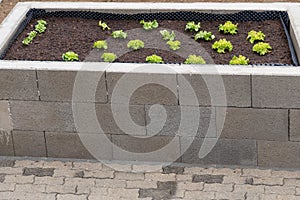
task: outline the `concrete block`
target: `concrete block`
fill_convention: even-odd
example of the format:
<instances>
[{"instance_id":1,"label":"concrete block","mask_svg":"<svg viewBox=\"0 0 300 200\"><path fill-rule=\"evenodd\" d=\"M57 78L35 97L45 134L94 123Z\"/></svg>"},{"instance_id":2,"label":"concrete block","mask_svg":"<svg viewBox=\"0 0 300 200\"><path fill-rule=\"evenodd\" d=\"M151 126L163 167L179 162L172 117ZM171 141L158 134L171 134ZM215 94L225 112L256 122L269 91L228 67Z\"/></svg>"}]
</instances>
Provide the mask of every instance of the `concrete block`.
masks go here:
<instances>
[{"instance_id":1,"label":"concrete block","mask_svg":"<svg viewBox=\"0 0 300 200\"><path fill-rule=\"evenodd\" d=\"M253 140L238 140L220 139L206 138L208 139L197 138L193 139L193 138L184 137L180 139L181 143L181 149L185 148L188 150L182 153L182 162L187 163L208 164L231 165L238 165L255 166L257 162L256 142ZM200 149L203 153L205 149L211 149L205 157L201 158L199 156ZM190 145L188 149L186 145Z\"/></svg>"},{"instance_id":2,"label":"concrete block","mask_svg":"<svg viewBox=\"0 0 300 200\"><path fill-rule=\"evenodd\" d=\"M106 75L109 101L110 102L122 104L127 104L128 101L131 104L151 104L174 105L178 105L177 83L176 78L176 74L172 74L140 73L133 73L113 72L108 70ZM112 101L112 94L116 97ZM119 90L116 89L118 85Z\"/></svg>"},{"instance_id":3,"label":"concrete block","mask_svg":"<svg viewBox=\"0 0 300 200\"><path fill-rule=\"evenodd\" d=\"M249 107L251 104L250 75L221 75L199 74L184 74L179 76L178 75L179 93L179 101L180 105L201 105L208 106L206 105L223 106L228 106ZM190 97L192 92L196 94L199 102L197 103L193 102ZM187 81L193 89L191 92L186 82Z\"/></svg>"},{"instance_id":4,"label":"concrete block","mask_svg":"<svg viewBox=\"0 0 300 200\"><path fill-rule=\"evenodd\" d=\"M63 101L86 102L107 102L106 89L105 76L103 71L59 71L39 70L38 75L40 95L41 100L46 101ZM76 87L76 89L73 88Z\"/></svg>"},{"instance_id":5,"label":"concrete block","mask_svg":"<svg viewBox=\"0 0 300 200\"><path fill-rule=\"evenodd\" d=\"M38 94L38 90L36 80L36 74L34 70L19 70L5 69L1 69L0 72L0 99L7 100L5 99L20 100L37 100L39 99Z\"/></svg>"},{"instance_id":6,"label":"concrete block","mask_svg":"<svg viewBox=\"0 0 300 200\"><path fill-rule=\"evenodd\" d=\"M177 160L180 156L180 150L179 137L161 136L157 136L144 138L140 137L135 137L124 135L112 135L113 149L113 158L116 160L133 160L138 161L161 162L172 162Z\"/></svg>"},{"instance_id":7,"label":"concrete block","mask_svg":"<svg viewBox=\"0 0 300 200\"><path fill-rule=\"evenodd\" d=\"M70 103L62 103L34 101L10 101L11 114L13 125L14 130L22 130L45 131L62 131L73 132L75 131L75 127L72 112L72 108Z\"/></svg>"},{"instance_id":8,"label":"concrete block","mask_svg":"<svg viewBox=\"0 0 300 200\"><path fill-rule=\"evenodd\" d=\"M226 112L224 117L224 112L220 112L225 108L216 108L217 124L218 130L221 134L221 138L240 139L246 139L267 140L288 141L288 111L283 109L264 109L242 108L226 108ZM223 127L220 126L223 125L219 122L225 117L225 122Z\"/></svg>"},{"instance_id":9,"label":"concrete block","mask_svg":"<svg viewBox=\"0 0 300 200\"><path fill-rule=\"evenodd\" d=\"M85 134L84 136L86 140L82 142L81 138L78 134L74 133L62 133L46 132L46 141L47 147L48 157L59 158L65 158L88 159L94 159L93 155L89 152L90 145L85 142L87 141L97 141L97 134ZM107 159L112 159L112 151L113 150L102 147L98 147L105 151L102 155L102 159L108 160Z\"/></svg>"},{"instance_id":10,"label":"concrete block","mask_svg":"<svg viewBox=\"0 0 300 200\"><path fill-rule=\"evenodd\" d=\"M300 108L300 90L299 86L300 82L300 77L296 76L252 76L252 84L253 106L256 107L261 107L282 108Z\"/></svg>"},{"instance_id":11,"label":"concrete block","mask_svg":"<svg viewBox=\"0 0 300 200\"><path fill-rule=\"evenodd\" d=\"M11 131L0 131L0 156L14 156L14 151L12 137Z\"/></svg>"},{"instance_id":12,"label":"concrete block","mask_svg":"<svg viewBox=\"0 0 300 200\"><path fill-rule=\"evenodd\" d=\"M46 157L46 146L45 141L44 132L29 131L13 131L13 135L15 154L17 156L23 156L42 157Z\"/></svg>"},{"instance_id":13,"label":"concrete block","mask_svg":"<svg viewBox=\"0 0 300 200\"><path fill-rule=\"evenodd\" d=\"M258 166L263 167L274 167L295 168L299 168L300 166L300 143L298 142L289 142L269 141L258 141Z\"/></svg>"},{"instance_id":14,"label":"concrete block","mask_svg":"<svg viewBox=\"0 0 300 200\"><path fill-rule=\"evenodd\" d=\"M10 114L9 102L7 101L0 101L0 130L5 131L10 131L14 128L12 128L12 123L11 119Z\"/></svg>"},{"instance_id":15,"label":"concrete block","mask_svg":"<svg viewBox=\"0 0 300 200\"><path fill-rule=\"evenodd\" d=\"M172 136L176 135L183 136L209 137L216 137L215 108L204 107L180 106L163 106L153 107L149 105L146 108L146 113L147 135L167 135Z\"/></svg>"},{"instance_id":16,"label":"concrete block","mask_svg":"<svg viewBox=\"0 0 300 200\"><path fill-rule=\"evenodd\" d=\"M290 121L289 123L290 125L290 141L296 141L300 142L300 110L290 110L290 119L289 117Z\"/></svg>"}]
</instances>

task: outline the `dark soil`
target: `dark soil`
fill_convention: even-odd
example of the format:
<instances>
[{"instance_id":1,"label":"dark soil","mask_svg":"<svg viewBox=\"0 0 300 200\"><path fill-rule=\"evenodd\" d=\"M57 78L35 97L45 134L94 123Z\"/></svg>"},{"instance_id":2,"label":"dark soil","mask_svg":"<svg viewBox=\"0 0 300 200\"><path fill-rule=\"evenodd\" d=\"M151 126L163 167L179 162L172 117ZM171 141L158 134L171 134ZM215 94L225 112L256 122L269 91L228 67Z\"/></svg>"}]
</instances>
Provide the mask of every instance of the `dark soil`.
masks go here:
<instances>
[{"instance_id":1,"label":"dark soil","mask_svg":"<svg viewBox=\"0 0 300 200\"><path fill-rule=\"evenodd\" d=\"M92 45L95 41L109 39L112 31L121 29L125 31L136 30L136 37L142 35L147 38L147 34L154 31L160 32L157 30L140 32L141 26L138 21L128 20L129 21L107 20L103 20L111 27L111 31L103 31L98 25L98 20L92 20L77 18L67 18L47 17L49 18L42 18L48 22L47 29L45 33L35 38L30 46L23 46L22 41L31 30L33 30L37 20L32 20L9 49L4 59L7 60L30 60L53 61L61 61L63 53L69 51L75 51L79 56L80 61L84 61L93 51ZM277 63L288 64L292 64L289 47L287 41L281 22L276 20L270 20L258 22L251 21L239 23L238 35L225 35L218 32L218 25L225 21L205 21L201 22L201 30L211 31L217 38L212 42L196 41L200 48L204 48L216 64L228 64L233 55L243 55L248 57L252 64ZM122 54L116 53L118 56L117 62L145 62L145 58L150 55L155 54L159 55L168 63L183 63L188 54L195 54L195 48L190 48L189 50L175 52L169 49L158 33L157 38L149 37L145 43L145 48L137 51L128 51ZM252 51L252 44L246 40L247 35L250 30L263 31L266 35L265 42L268 42L273 48L272 52L264 56L260 56ZM188 32L184 30L186 21L179 21L159 20L159 29L170 29L184 34L188 41L193 43L192 37L194 33ZM211 48L213 42L224 37L233 44L233 51L223 54L219 54ZM115 42L116 51L120 49L117 45L126 45L130 38L130 33L124 42L117 39L110 39L111 42ZM150 45L156 42L164 48L155 48ZM115 53L114 49L111 49L110 42L108 51ZM101 61L99 51L99 56L95 61ZM182 44L186 41L181 40Z\"/></svg>"}]
</instances>

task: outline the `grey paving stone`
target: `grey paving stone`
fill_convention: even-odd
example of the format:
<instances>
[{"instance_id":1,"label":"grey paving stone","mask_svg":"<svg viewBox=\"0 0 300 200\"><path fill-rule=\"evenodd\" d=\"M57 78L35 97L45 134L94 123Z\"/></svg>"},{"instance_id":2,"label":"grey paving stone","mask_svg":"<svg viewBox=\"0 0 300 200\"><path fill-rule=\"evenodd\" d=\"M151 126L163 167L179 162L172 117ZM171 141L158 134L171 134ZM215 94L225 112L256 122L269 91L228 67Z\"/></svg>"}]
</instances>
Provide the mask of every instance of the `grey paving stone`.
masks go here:
<instances>
[{"instance_id":1,"label":"grey paving stone","mask_svg":"<svg viewBox=\"0 0 300 200\"><path fill-rule=\"evenodd\" d=\"M130 83L126 89L131 87L133 88L137 86L136 90L132 91L128 91L124 89L119 93L116 92L116 83L120 87L123 83L118 82L125 73L110 72L108 71L106 75L109 103L112 99L112 94L118 97L112 102L117 103L126 104L127 96L129 94L131 94L129 99L130 99L129 103L134 105L141 104L150 104L173 105L178 105L177 83L175 74L158 74L136 73L126 73L126 78L122 78L126 80L130 79ZM154 83L145 84L149 80ZM161 81L161 86L155 83ZM174 91L175 93L171 92Z\"/></svg>"},{"instance_id":2,"label":"grey paving stone","mask_svg":"<svg viewBox=\"0 0 300 200\"><path fill-rule=\"evenodd\" d=\"M79 137L79 135L75 133L57 132L46 132L46 140L48 157L59 158L67 158L88 159L94 159L93 155L89 152L90 145L88 146L83 142L81 137ZM103 156L104 155L103 159L111 159L112 157L112 151L103 147L98 147L107 152L103 152ZM87 140L90 139L93 141L97 142L96 134L85 134Z\"/></svg>"},{"instance_id":3,"label":"grey paving stone","mask_svg":"<svg viewBox=\"0 0 300 200\"><path fill-rule=\"evenodd\" d=\"M5 179L5 174L0 174L0 183L3 183Z\"/></svg>"},{"instance_id":4,"label":"grey paving stone","mask_svg":"<svg viewBox=\"0 0 300 200\"><path fill-rule=\"evenodd\" d=\"M149 197L153 199L153 200L170 199L171 197L170 190L166 190L150 189L139 189L139 198L145 198Z\"/></svg>"},{"instance_id":5,"label":"grey paving stone","mask_svg":"<svg viewBox=\"0 0 300 200\"><path fill-rule=\"evenodd\" d=\"M42 157L46 157L46 148L45 141L44 132L29 131L13 131L13 135L15 154L17 156L23 156Z\"/></svg>"},{"instance_id":6,"label":"grey paving stone","mask_svg":"<svg viewBox=\"0 0 300 200\"><path fill-rule=\"evenodd\" d=\"M283 108L300 108L300 90L299 86L300 82L300 77L296 76L253 76L252 81L252 85L253 107L262 107Z\"/></svg>"},{"instance_id":7,"label":"grey paving stone","mask_svg":"<svg viewBox=\"0 0 300 200\"><path fill-rule=\"evenodd\" d=\"M290 141L296 141L300 142L300 110L290 110L290 119L289 117L290 121L289 123L290 125Z\"/></svg>"},{"instance_id":8,"label":"grey paving stone","mask_svg":"<svg viewBox=\"0 0 300 200\"><path fill-rule=\"evenodd\" d=\"M295 168L299 168L300 166L300 143L298 142L287 142L267 141L258 141L258 166L265 167L276 167Z\"/></svg>"},{"instance_id":9,"label":"grey paving stone","mask_svg":"<svg viewBox=\"0 0 300 200\"><path fill-rule=\"evenodd\" d=\"M10 100L37 100L39 99L38 94L38 90L36 80L36 72L33 70L19 70L5 69L1 69L0 72L0 99L5 100L9 99Z\"/></svg>"},{"instance_id":10,"label":"grey paving stone","mask_svg":"<svg viewBox=\"0 0 300 200\"><path fill-rule=\"evenodd\" d=\"M28 168L26 166L23 170L23 176L28 176L33 175L39 177L49 176L53 176L54 172L54 168Z\"/></svg>"},{"instance_id":11,"label":"grey paving stone","mask_svg":"<svg viewBox=\"0 0 300 200\"><path fill-rule=\"evenodd\" d=\"M163 172L161 173L166 174L174 173L177 174L183 174L184 170L184 167L176 166L175 166L169 165L171 166L166 166L162 168L163 170Z\"/></svg>"},{"instance_id":12,"label":"grey paving stone","mask_svg":"<svg viewBox=\"0 0 300 200\"><path fill-rule=\"evenodd\" d=\"M214 108L197 107L189 106L173 106L153 107L149 105L145 107L146 113L147 135L167 135L172 136L176 135L183 136L209 137L216 137L215 110Z\"/></svg>"},{"instance_id":13,"label":"grey paving stone","mask_svg":"<svg viewBox=\"0 0 300 200\"><path fill-rule=\"evenodd\" d=\"M70 103L62 103L34 101L10 101L11 115L15 131L16 130L22 130L45 131L62 131L73 132L75 131L75 127L72 112L72 107Z\"/></svg>"},{"instance_id":14,"label":"grey paving stone","mask_svg":"<svg viewBox=\"0 0 300 200\"><path fill-rule=\"evenodd\" d=\"M157 188L163 190L167 189L168 190L169 190L171 195L175 195L177 188L177 182L175 181L170 181L164 182L158 181L157 184Z\"/></svg>"},{"instance_id":15,"label":"grey paving stone","mask_svg":"<svg viewBox=\"0 0 300 200\"><path fill-rule=\"evenodd\" d=\"M223 181L224 175L212 175L209 174L205 175L193 175L192 180L193 183L197 183L202 182L209 184L218 183L222 183Z\"/></svg>"},{"instance_id":16,"label":"grey paving stone","mask_svg":"<svg viewBox=\"0 0 300 200\"><path fill-rule=\"evenodd\" d=\"M192 74L185 74L181 76L178 76L179 92L179 101L180 105L194 105L196 104L190 100L193 98L188 98L191 96L190 92L194 92L197 96L199 103L195 105L204 105L202 106L212 105L212 98L215 106L227 106L250 107L251 103L250 76L246 75L214 75ZM188 87L185 82L186 79L191 86L192 86L194 91L189 91ZM227 95L225 96L219 96L224 93ZM221 101L222 99L226 99L226 102Z\"/></svg>"},{"instance_id":17,"label":"grey paving stone","mask_svg":"<svg viewBox=\"0 0 300 200\"><path fill-rule=\"evenodd\" d=\"M226 113L224 117L223 113L225 113L220 111L225 109L223 108L217 108L217 124L219 133L221 133L221 138L240 139L270 140L287 141L288 139L288 110L280 109L264 109L242 108L226 108ZM225 122L223 128L221 125L221 119L225 117Z\"/></svg>"},{"instance_id":18,"label":"grey paving stone","mask_svg":"<svg viewBox=\"0 0 300 200\"><path fill-rule=\"evenodd\" d=\"M38 73L39 86L40 96L41 100L46 101L63 101L86 102L107 102L106 90L106 86L104 72L94 72L83 71L79 73L76 71L59 71L39 70ZM76 88L78 87L78 90L76 89L76 94L73 94L74 85L76 79ZM95 83L95 89L93 86ZM71 96L74 95L74 98Z\"/></svg>"},{"instance_id":19,"label":"grey paving stone","mask_svg":"<svg viewBox=\"0 0 300 200\"><path fill-rule=\"evenodd\" d=\"M15 160L1 160L0 163L0 167L14 167L15 163Z\"/></svg>"}]
</instances>

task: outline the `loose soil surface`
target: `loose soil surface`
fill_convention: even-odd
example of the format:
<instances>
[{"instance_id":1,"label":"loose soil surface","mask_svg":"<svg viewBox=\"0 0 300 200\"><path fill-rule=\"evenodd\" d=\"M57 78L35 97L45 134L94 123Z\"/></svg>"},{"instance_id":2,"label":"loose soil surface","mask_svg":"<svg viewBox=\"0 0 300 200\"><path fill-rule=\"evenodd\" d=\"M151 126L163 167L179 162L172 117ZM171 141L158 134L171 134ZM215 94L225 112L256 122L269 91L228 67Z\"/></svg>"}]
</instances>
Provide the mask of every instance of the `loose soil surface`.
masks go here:
<instances>
[{"instance_id":1,"label":"loose soil surface","mask_svg":"<svg viewBox=\"0 0 300 200\"><path fill-rule=\"evenodd\" d=\"M156 29L149 31L144 31L138 21L132 20L123 21L115 20L103 20L111 27L111 31L103 31L98 25L98 20L93 20L78 18L66 18L48 17L44 18L48 23L46 32L34 39L32 44L28 46L23 46L22 41L30 31L34 29L37 19L31 21L14 43L7 53L5 59L10 60L36 60L61 61L62 53L69 51L74 51L79 54L80 61L101 61L100 57L103 52L93 50L93 43L98 40L108 40L109 47L108 52L116 53L118 57L117 62L131 62L144 63L146 57L155 53L163 58L166 63L183 63L188 54L199 54L196 49L202 49L200 52L210 55L208 61L206 56L204 56L208 63L224 64L228 64L231 59L234 55L244 55L248 57L252 64L277 63L288 64L292 63L289 49L284 31L281 22L276 20L270 20L258 22L239 22L238 35L227 35L223 34L218 31L218 25L225 21L205 21L201 22L201 29L211 31L217 38L210 42L200 41L194 42L192 33L184 30L186 21L158 20L160 29ZM252 51L252 44L246 40L247 35L250 30L263 31L266 35L265 42L268 42L273 48L272 52L264 56L260 56ZM176 31L177 39L181 41L183 46L188 43L187 47L175 52L168 49L168 47L162 39L159 33L161 29L167 29ZM224 37L233 44L233 51L223 54L219 54L211 47L213 42ZM130 51L126 48L126 44L130 39L142 39L145 43L145 48L137 51ZM128 37L126 40L116 39L111 39L110 35L112 31L121 29L128 32ZM155 43L160 45L156 48L152 45ZM128 51L121 51L122 47ZM153 33L157 33L156 37ZM129 36L135 35L133 38Z\"/></svg>"}]
</instances>

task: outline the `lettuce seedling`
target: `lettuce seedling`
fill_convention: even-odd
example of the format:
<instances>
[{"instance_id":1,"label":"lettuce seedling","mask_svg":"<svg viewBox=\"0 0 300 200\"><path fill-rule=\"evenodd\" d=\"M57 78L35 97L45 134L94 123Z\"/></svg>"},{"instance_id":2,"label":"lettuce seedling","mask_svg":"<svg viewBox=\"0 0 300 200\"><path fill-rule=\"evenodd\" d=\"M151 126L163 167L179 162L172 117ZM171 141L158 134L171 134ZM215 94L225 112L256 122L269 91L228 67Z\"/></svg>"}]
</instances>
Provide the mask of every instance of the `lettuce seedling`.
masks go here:
<instances>
[{"instance_id":1,"label":"lettuce seedling","mask_svg":"<svg viewBox=\"0 0 300 200\"><path fill-rule=\"evenodd\" d=\"M46 28L47 22L43 20L38 20L37 22L39 23L35 25L35 31L36 31L41 34L41 33L45 32Z\"/></svg>"},{"instance_id":2,"label":"lettuce seedling","mask_svg":"<svg viewBox=\"0 0 300 200\"><path fill-rule=\"evenodd\" d=\"M150 56L147 56L146 58L146 62L151 63L164 63L163 59L161 59L163 58L154 54Z\"/></svg>"},{"instance_id":3,"label":"lettuce seedling","mask_svg":"<svg viewBox=\"0 0 300 200\"><path fill-rule=\"evenodd\" d=\"M122 31L124 30L116 30L118 31L113 31L111 35L113 38L126 39L127 37L127 33L125 32Z\"/></svg>"},{"instance_id":4,"label":"lettuce seedling","mask_svg":"<svg viewBox=\"0 0 300 200\"><path fill-rule=\"evenodd\" d=\"M216 37L211 33L213 32L201 31L197 33L194 37L195 40L202 39L206 41L210 41L214 39Z\"/></svg>"},{"instance_id":5,"label":"lettuce seedling","mask_svg":"<svg viewBox=\"0 0 300 200\"><path fill-rule=\"evenodd\" d=\"M103 29L101 30L110 30L110 28L105 22L99 21L98 25Z\"/></svg>"},{"instance_id":6,"label":"lettuce seedling","mask_svg":"<svg viewBox=\"0 0 300 200\"><path fill-rule=\"evenodd\" d=\"M237 34L238 28L238 23L236 24L234 24L230 21L225 22L224 24L220 24L219 27L219 31L224 33L227 34L228 34L228 33L232 35Z\"/></svg>"},{"instance_id":7,"label":"lettuce seedling","mask_svg":"<svg viewBox=\"0 0 300 200\"><path fill-rule=\"evenodd\" d=\"M185 60L184 64L206 64L206 61L200 56L193 55L189 55L187 59Z\"/></svg>"},{"instance_id":8,"label":"lettuce seedling","mask_svg":"<svg viewBox=\"0 0 300 200\"><path fill-rule=\"evenodd\" d=\"M230 41L228 41L225 39L220 39L220 40L215 42L212 46L213 49L217 49L217 52L220 53L225 53L225 50L232 51L233 47L233 46Z\"/></svg>"},{"instance_id":9,"label":"lettuce seedling","mask_svg":"<svg viewBox=\"0 0 300 200\"><path fill-rule=\"evenodd\" d=\"M232 59L230 60L229 64L232 65L248 65L250 62L250 60L244 56L240 55L238 56L240 57L238 57L234 55Z\"/></svg>"},{"instance_id":10,"label":"lettuce seedling","mask_svg":"<svg viewBox=\"0 0 300 200\"><path fill-rule=\"evenodd\" d=\"M38 20L37 23L40 24L44 25L45 27L47 24L48 23L44 20Z\"/></svg>"},{"instance_id":11,"label":"lettuce seedling","mask_svg":"<svg viewBox=\"0 0 300 200\"><path fill-rule=\"evenodd\" d=\"M175 51L179 49L180 49L181 42L177 40L175 41L168 41L167 43L169 46L169 48Z\"/></svg>"},{"instance_id":12,"label":"lettuce seedling","mask_svg":"<svg viewBox=\"0 0 300 200\"><path fill-rule=\"evenodd\" d=\"M104 62L111 62L115 61L117 57L116 54L112 53L103 53L101 57L102 58Z\"/></svg>"},{"instance_id":13,"label":"lettuce seedling","mask_svg":"<svg viewBox=\"0 0 300 200\"><path fill-rule=\"evenodd\" d=\"M37 35L37 32L36 31L32 31L26 35L29 35L27 37L23 39L22 44L27 45L29 45L32 41Z\"/></svg>"},{"instance_id":14,"label":"lettuce seedling","mask_svg":"<svg viewBox=\"0 0 300 200\"><path fill-rule=\"evenodd\" d=\"M142 21L141 19L140 24L142 24L144 29L147 30L151 30L157 28L158 28L159 25L158 24L157 20L150 21L146 22L143 20Z\"/></svg>"},{"instance_id":15,"label":"lettuce seedling","mask_svg":"<svg viewBox=\"0 0 300 200\"><path fill-rule=\"evenodd\" d=\"M249 32L248 31L247 41L248 39L251 44L252 44L256 41L264 41L265 37L265 34L263 32L259 31L259 32L252 30Z\"/></svg>"},{"instance_id":16,"label":"lettuce seedling","mask_svg":"<svg viewBox=\"0 0 300 200\"><path fill-rule=\"evenodd\" d=\"M201 24L199 21L196 25L194 21L191 22L188 22L186 25L185 30L193 31L198 32L200 30Z\"/></svg>"},{"instance_id":17,"label":"lettuce seedling","mask_svg":"<svg viewBox=\"0 0 300 200\"><path fill-rule=\"evenodd\" d=\"M102 49L107 49L108 47L107 42L103 40L99 40L99 41L94 42L93 48L99 49L104 48Z\"/></svg>"},{"instance_id":18,"label":"lettuce seedling","mask_svg":"<svg viewBox=\"0 0 300 200\"><path fill-rule=\"evenodd\" d=\"M131 40L127 43L127 47L133 49L133 50L137 50L143 48L144 48L144 42L140 40Z\"/></svg>"},{"instance_id":19,"label":"lettuce seedling","mask_svg":"<svg viewBox=\"0 0 300 200\"><path fill-rule=\"evenodd\" d=\"M255 44L252 49L255 52L262 56L263 55L267 54L267 53L271 52L272 48L269 44L269 43L260 42L256 44Z\"/></svg>"},{"instance_id":20,"label":"lettuce seedling","mask_svg":"<svg viewBox=\"0 0 300 200\"><path fill-rule=\"evenodd\" d=\"M62 59L65 61L78 61L79 60L78 55L77 53L76 55L76 53L72 51L69 51L67 52L62 55Z\"/></svg>"},{"instance_id":21,"label":"lettuce seedling","mask_svg":"<svg viewBox=\"0 0 300 200\"><path fill-rule=\"evenodd\" d=\"M175 40L176 35L175 35L174 31L171 32L167 30L161 30L160 33L162 36L164 41L165 40L171 41Z\"/></svg>"}]
</instances>

